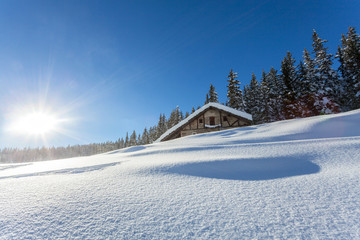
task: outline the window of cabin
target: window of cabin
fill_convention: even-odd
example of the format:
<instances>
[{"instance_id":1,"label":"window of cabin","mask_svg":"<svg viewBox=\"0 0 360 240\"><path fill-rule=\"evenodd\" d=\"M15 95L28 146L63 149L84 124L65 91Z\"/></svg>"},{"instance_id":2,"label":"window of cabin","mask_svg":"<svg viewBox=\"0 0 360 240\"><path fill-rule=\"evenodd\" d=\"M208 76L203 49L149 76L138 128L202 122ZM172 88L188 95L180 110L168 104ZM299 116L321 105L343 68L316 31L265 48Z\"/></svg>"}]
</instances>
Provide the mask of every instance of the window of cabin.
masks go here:
<instances>
[{"instance_id":1,"label":"window of cabin","mask_svg":"<svg viewBox=\"0 0 360 240\"><path fill-rule=\"evenodd\" d=\"M223 116L223 121L228 121L227 116Z\"/></svg>"},{"instance_id":2,"label":"window of cabin","mask_svg":"<svg viewBox=\"0 0 360 240\"><path fill-rule=\"evenodd\" d=\"M199 123L203 123L203 119L199 119Z\"/></svg>"},{"instance_id":3,"label":"window of cabin","mask_svg":"<svg viewBox=\"0 0 360 240\"><path fill-rule=\"evenodd\" d=\"M215 117L209 117L209 121L210 125L215 125Z\"/></svg>"}]
</instances>

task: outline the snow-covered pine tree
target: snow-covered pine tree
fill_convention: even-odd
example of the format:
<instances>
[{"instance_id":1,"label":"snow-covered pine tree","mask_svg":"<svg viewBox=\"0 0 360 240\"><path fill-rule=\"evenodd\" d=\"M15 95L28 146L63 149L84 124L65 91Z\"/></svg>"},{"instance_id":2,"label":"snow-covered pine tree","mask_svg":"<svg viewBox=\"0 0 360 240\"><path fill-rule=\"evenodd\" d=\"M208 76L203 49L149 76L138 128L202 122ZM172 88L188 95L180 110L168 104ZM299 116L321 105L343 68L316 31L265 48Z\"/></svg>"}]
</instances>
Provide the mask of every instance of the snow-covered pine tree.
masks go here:
<instances>
[{"instance_id":1,"label":"snow-covered pine tree","mask_svg":"<svg viewBox=\"0 0 360 240\"><path fill-rule=\"evenodd\" d=\"M129 147L129 139L128 132L126 133L125 144L124 142L125 147Z\"/></svg>"},{"instance_id":2,"label":"snow-covered pine tree","mask_svg":"<svg viewBox=\"0 0 360 240\"><path fill-rule=\"evenodd\" d=\"M160 114L158 124L156 128L156 138L155 140L161 136L167 129L167 123L166 119L165 114Z\"/></svg>"},{"instance_id":3,"label":"snow-covered pine tree","mask_svg":"<svg viewBox=\"0 0 360 240\"><path fill-rule=\"evenodd\" d=\"M314 62L315 64L315 76L317 80L321 86L321 90L317 93L323 96L322 101L324 102L318 104L323 105L323 109L321 109L321 113L335 113L334 109L337 105L337 104L341 99L343 95L343 87L335 70L332 69L332 61L333 55L328 53L328 48L323 45L328 41L321 39L318 35L314 29L312 38L313 40L313 52L315 56Z\"/></svg>"},{"instance_id":4,"label":"snow-covered pine tree","mask_svg":"<svg viewBox=\"0 0 360 240\"><path fill-rule=\"evenodd\" d=\"M149 144L150 142L149 134L147 128L145 127L141 137L141 144L146 145L144 144Z\"/></svg>"},{"instance_id":5,"label":"snow-covered pine tree","mask_svg":"<svg viewBox=\"0 0 360 240\"><path fill-rule=\"evenodd\" d=\"M245 85L243 89L244 95L243 93L244 107L244 111L248 113L250 113L250 109L248 105L248 103L250 100L249 101L250 97L249 92L250 92L249 89L249 85Z\"/></svg>"},{"instance_id":6,"label":"snow-covered pine tree","mask_svg":"<svg viewBox=\"0 0 360 240\"><path fill-rule=\"evenodd\" d=\"M181 110L180 109L178 105L175 110L175 125L177 124L183 119Z\"/></svg>"},{"instance_id":7,"label":"snow-covered pine tree","mask_svg":"<svg viewBox=\"0 0 360 240\"><path fill-rule=\"evenodd\" d=\"M306 117L313 116L313 112L312 109L314 108L312 100L314 96L310 89L310 86L311 82L308 78L306 68L303 62L301 60L297 67L296 75L296 79L295 83L293 87L295 95L296 100L294 103L294 108L296 111L296 117L300 117L301 118Z\"/></svg>"},{"instance_id":8,"label":"snow-covered pine tree","mask_svg":"<svg viewBox=\"0 0 360 240\"><path fill-rule=\"evenodd\" d=\"M227 81L228 81L227 89L227 99L226 106L227 106L240 110L244 110L244 103L243 96L242 92L240 88L240 83L237 79L237 73L234 73L232 69L231 69L229 73Z\"/></svg>"},{"instance_id":9,"label":"snow-covered pine tree","mask_svg":"<svg viewBox=\"0 0 360 240\"><path fill-rule=\"evenodd\" d=\"M322 90L323 86L321 82L320 81L319 77L316 76L315 63L313 59L312 59L308 50L304 49L303 57L304 67L305 78L304 81L304 86L308 86L308 93L314 94L318 94Z\"/></svg>"},{"instance_id":10,"label":"snow-covered pine tree","mask_svg":"<svg viewBox=\"0 0 360 240\"><path fill-rule=\"evenodd\" d=\"M303 54L303 62L304 62L302 70L303 79L302 84L301 97L304 107L302 112L303 116L314 116L319 114L322 110L322 104L316 104L320 103L324 93L323 90L323 83L321 80L320 75L317 71L315 62L310 55L309 51L305 47Z\"/></svg>"},{"instance_id":11,"label":"snow-covered pine tree","mask_svg":"<svg viewBox=\"0 0 360 240\"><path fill-rule=\"evenodd\" d=\"M227 89L228 87L227 94L227 99L228 99L226 103L227 106L232 107L234 108L236 100L235 93L235 89L237 85L236 84L236 80L237 74L233 72L232 68L229 73L227 81L228 81Z\"/></svg>"},{"instance_id":12,"label":"snow-covered pine tree","mask_svg":"<svg viewBox=\"0 0 360 240\"><path fill-rule=\"evenodd\" d=\"M287 50L287 54L284 58L281 63L281 74L280 76L284 84L284 89L288 92L284 94L287 94L291 99L295 99L294 87L296 84L296 73L295 60L292 56L292 54L288 51Z\"/></svg>"},{"instance_id":13,"label":"snow-covered pine tree","mask_svg":"<svg viewBox=\"0 0 360 240\"><path fill-rule=\"evenodd\" d=\"M261 91L258 82L254 73L252 73L252 78L250 82L250 84L247 90L247 101L246 105L248 109L252 116L253 120L254 123L258 123L262 122L261 115L261 104L262 106L261 99Z\"/></svg>"},{"instance_id":14,"label":"snow-covered pine tree","mask_svg":"<svg viewBox=\"0 0 360 240\"><path fill-rule=\"evenodd\" d=\"M218 103L218 94L215 90L215 88L211 83L210 87L208 95L207 93L208 101L209 102L213 102Z\"/></svg>"},{"instance_id":15,"label":"snow-covered pine tree","mask_svg":"<svg viewBox=\"0 0 360 240\"><path fill-rule=\"evenodd\" d=\"M301 83L302 87L301 94L301 100L302 104L301 113L300 117L315 116L321 114L334 112L338 112L338 106L339 105L335 104L326 97L324 89L325 87L325 82L324 78L321 74L318 64L320 61L317 59L312 59L307 49L304 49L303 59L303 63L301 73L298 74L298 79L300 75L302 79ZM314 50L321 52L322 47L318 46ZM317 40L318 43L322 41Z\"/></svg>"},{"instance_id":16,"label":"snow-covered pine tree","mask_svg":"<svg viewBox=\"0 0 360 240\"><path fill-rule=\"evenodd\" d=\"M294 86L294 90L296 98L301 98L307 95L310 91L310 83L307 78L306 76L306 72L305 67L303 61L300 61L297 67L296 76L296 83Z\"/></svg>"},{"instance_id":17,"label":"snow-covered pine tree","mask_svg":"<svg viewBox=\"0 0 360 240\"><path fill-rule=\"evenodd\" d=\"M176 108L177 109L172 110L172 111L169 118L167 122L167 127L168 125L167 129L169 129L175 125L177 124L184 119L183 113L182 112L179 107L178 105Z\"/></svg>"},{"instance_id":18,"label":"snow-covered pine tree","mask_svg":"<svg viewBox=\"0 0 360 240\"><path fill-rule=\"evenodd\" d=\"M283 103L282 97L283 93L282 92L282 88L280 82L280 78L276 70L272 67L271 68L269 72L266 76L267 82L269 89L269 98L268 102L270 118L271 123L272 121L283 120L284 116L282 115Z\"/></svg>"},{"instance_id":19,"label":"snow-covered pine tree","mask_svg":"<svg viewBox=\"0 0 360 240\"><path fill-rule=\"evenodd\" d=\"M168 120L167 123L169 129L175 125L176 125L176 111L175 109L173 110L172 111Z\"/></svg>"},{"instance_id":20,"label":"snow-covered pine tree","mask_svg":"<svg viewBox=\"0 0 360 240\"><path fill-rule=\"evenodd\" d=\"M263 123L270 122L271 120L269 104L269 91L270 93L269 85L267 81L267 79L265 71L263 70L262 74L262 78L260 86L260 90L261 92L260 97L261 95L260 104L260 119L259 123Z\"/></svg>"},{"instance_id":21,"label":"snow-covered pine tree","mask_svg":"<svg viewBox=\"0 0 360 240\"><path fill-rule=\"evenodd\" d=\"M149 128L149 143L152 143L158 138L157 133L157 127L156 125L154 126Z\"/></svg>"},{"instance_id":22,"label":"snow-covered pine tree","mask_svg":"<svg viewBox=\"0 0 360 240\"><path fill-rule=\"evenodd\" d=\"M129 146L133 146L137 145L137 135L135 130L134 130L130 137Z\"/></svg>"},{"instance_id":23,"label":"snow-covered pine tree","mask_svg":"<svg viewBox=\"0 0 360 240\"><path fill-rule=\"evenodd\" d=\"M342 35L341 42L341 48L339 45L336 59L337 57L340 63L339 70L342 76L343 81L344 85L344 91L347 94L343 97L344 101L343 104L345 110L348 110L360 108L360 38L356 31L354 27L349 27L347 35Z\"/></svg>"},{"instance_id":24,"label":"snow-covered pine tree","mask_svg":"<svg viewBox=\"0 0 360 240\"><path fill-rule=\"evenodd\" d=\"M281 63L281 73L280 78L282 82L282 89L283 87L282 94L283 92L282 98L284 103L283 114L287 120L288 119L295 118L297 115L296 110L297 110L294 105L295 101L295 96L294 85L296 85L295 80L296 82L296 68L294 64L295 60L292 56L292 54L288 51L286 56L284 58Z\"/></svg>"}]
</instances>

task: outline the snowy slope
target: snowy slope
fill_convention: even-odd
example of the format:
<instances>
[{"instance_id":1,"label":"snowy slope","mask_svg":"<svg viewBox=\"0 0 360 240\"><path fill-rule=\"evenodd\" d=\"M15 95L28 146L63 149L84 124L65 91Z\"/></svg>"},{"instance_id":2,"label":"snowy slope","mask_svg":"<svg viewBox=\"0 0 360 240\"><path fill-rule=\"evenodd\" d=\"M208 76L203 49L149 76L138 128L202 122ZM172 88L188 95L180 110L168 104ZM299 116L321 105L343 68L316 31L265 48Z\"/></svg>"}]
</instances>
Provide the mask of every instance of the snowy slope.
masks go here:
<instances>
[{"instance_id":1,"label":"snowy slope","mask_svg":"<svg viewBox=\"0 0 360 240\"><path fill-rule=\"evenodd\" d=\"M133 147L95 156L25 164L12 164L0 165L0 239L177 239L354 239L360 239L360 110L346 113L295 120L291 120L193 136L151 145Z\"/></svg>"}]
</instances>

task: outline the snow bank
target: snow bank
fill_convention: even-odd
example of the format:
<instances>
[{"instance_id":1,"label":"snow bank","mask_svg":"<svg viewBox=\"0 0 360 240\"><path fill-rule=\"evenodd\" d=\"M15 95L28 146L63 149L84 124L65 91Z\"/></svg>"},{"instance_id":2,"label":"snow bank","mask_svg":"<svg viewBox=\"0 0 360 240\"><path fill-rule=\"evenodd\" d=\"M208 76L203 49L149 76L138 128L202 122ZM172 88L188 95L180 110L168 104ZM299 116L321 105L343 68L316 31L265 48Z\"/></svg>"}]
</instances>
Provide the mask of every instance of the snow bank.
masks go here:
<instances>
[{"instance_id":1,"label":"snow bank","mask_svg":"<svg viewBox=\"0 0 360 240\"><path fill-rule=\"evenodd\" d=\"M23 164L12 164L0 165L0 239L164 239L360 239L360 110L347 113L279 122L185 137L177 140L129 148L89 157Z\"/></svg>"}]
</instances>

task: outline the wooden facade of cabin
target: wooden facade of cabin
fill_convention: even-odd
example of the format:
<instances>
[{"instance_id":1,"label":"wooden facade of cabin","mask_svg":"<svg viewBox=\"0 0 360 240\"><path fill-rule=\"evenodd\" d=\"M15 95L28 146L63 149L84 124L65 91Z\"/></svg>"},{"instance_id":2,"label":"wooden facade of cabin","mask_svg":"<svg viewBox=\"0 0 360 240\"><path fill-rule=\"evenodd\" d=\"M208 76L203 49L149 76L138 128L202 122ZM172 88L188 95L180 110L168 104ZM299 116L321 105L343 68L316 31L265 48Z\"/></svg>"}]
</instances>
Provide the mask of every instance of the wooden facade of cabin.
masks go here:
<instances>
[{"instance_id":1,"label":"wooden facade of cabin","mask_svg":"<svg viewBox=\"0 0 360 240\"><path fill-rule=\"evenodd\" d=\"M226 111L222 109L217 108L213 106L210 106L199 112L194 116L188 116L191 118L184 124L175 129L159 141L165 141L177 138L191 135L216 131L232 128L235 128L252 125L252 121L244 117L231 113L231 111Z\"/></svg>"}]
</instances>

